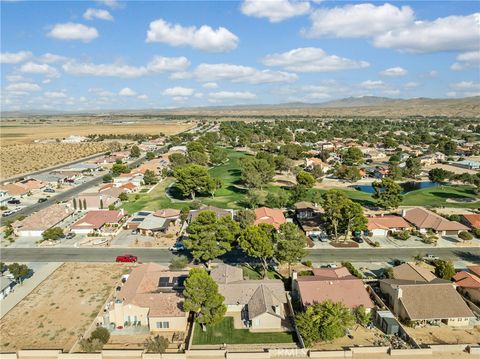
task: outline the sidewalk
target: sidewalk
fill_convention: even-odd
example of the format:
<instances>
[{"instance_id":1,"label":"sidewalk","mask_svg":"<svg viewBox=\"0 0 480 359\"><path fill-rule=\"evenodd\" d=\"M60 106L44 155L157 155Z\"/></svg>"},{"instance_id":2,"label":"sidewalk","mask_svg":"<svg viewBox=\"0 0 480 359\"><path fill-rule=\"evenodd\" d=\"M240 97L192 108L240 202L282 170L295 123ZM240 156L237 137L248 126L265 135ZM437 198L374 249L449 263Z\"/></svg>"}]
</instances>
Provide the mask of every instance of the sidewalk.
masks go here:
<instances>
[{"instance_id":1,"label":"sidewalk","mask_svg":"<svg viewBox=\"0 0 480 359\"><path fill-rule=\"evenodd\" d=\"M11 293L5 298L0 301L0 319L2 318L13 308L39 285L49 276L64 263L53 262L55 263L44 263L40 268L36 269L32 277L29 278L24 281L23 284L17 284L13 289Z\"/></svg>"}]
</instances>

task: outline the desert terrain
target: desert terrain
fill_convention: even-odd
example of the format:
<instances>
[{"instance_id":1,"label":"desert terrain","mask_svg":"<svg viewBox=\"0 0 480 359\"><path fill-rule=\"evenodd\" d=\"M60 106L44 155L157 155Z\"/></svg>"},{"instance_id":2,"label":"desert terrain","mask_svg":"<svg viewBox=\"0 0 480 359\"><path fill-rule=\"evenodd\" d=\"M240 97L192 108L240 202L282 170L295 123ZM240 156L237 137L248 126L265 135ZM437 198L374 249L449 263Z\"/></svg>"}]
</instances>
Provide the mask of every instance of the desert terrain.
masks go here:
<instances>
[{"instance_id":1,"label":"desert terrain","mask_svg":"<svg viewBox=\"0 0 480 359\"><path fill-rule=\"evenodd\" d=\"M100 310L105 301L128 266L119 264L79 263L65 263L6 315L2 320L0 326L0 352L7 352L22 349L62 349L68 351L80 335L82 335Z\"/></svg>"}]
</instances>

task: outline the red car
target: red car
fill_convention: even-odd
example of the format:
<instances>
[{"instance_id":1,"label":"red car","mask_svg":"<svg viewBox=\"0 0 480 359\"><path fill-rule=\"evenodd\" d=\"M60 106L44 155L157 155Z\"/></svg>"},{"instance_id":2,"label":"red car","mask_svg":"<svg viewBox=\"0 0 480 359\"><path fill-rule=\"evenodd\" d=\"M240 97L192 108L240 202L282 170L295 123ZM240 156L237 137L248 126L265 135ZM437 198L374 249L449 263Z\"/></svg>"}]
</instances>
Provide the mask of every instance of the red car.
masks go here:
<instances>
[{"instance_id":1,"label":"red car","mask_svg":"<svg viewBox=\"0 0 480 359\"><path fill-rule=\"evenodd\" d=\"M125 255L117 256L116 258L116 262L129 262L127 263L133 262L137 262L138 258L137 256L127 254Z\"/></svg>"}]
</instances>

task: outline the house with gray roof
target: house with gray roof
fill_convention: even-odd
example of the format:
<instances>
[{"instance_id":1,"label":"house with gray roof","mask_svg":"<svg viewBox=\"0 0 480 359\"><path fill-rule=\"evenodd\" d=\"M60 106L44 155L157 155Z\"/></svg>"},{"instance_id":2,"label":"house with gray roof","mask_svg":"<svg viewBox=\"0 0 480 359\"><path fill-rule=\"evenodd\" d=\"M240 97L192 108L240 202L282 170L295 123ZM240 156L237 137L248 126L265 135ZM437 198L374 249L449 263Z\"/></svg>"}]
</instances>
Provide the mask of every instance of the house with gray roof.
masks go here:
<instances>
[{"instance_id":1,"label":"house with gray roof","mask_svg":"<svg viewBox=\"0 0 480 359\"><path fill-rule=\"evenodd\" d=\"M234 327L238 329L248 328L253 332L288 331L287 308L288 301L286 292L282 280L270 279L254 280L244 279L242 269L225 264L221 264L209 273L218 285L220 294L224 296L224 303L227 307L226 315L234 317Z\"/></svg>"}]
</instances>

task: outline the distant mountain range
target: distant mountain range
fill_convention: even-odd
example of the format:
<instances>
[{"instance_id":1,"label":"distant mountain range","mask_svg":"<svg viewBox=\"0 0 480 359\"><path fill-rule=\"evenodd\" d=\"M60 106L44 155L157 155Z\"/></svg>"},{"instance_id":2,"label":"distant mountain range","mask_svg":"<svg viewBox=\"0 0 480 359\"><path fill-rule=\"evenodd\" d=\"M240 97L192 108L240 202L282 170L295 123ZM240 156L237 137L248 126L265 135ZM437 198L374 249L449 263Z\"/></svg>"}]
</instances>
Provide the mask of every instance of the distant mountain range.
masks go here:
<instances>
[{"instance_id":1,"label":"distant mountain range","mask_svg":"<svg viewBox=\"0 0 480 359\"><path fill-rule=\"evenodd\" d=\"M329 116L340 115L356 115L360 116L369 115L384 115L388 116L397 115L453 116L472 117L480 117L480 96L455 99L439 99L425 98L395 99L384 97L365 96L361 97L351 97L319 103L296 102L277 104L256 104L224 106L189 107L170 109L107 110L71 112L36 110L20 111L5 111L1 113L2 117L54 116L63 115L96 115L96 116L121 114L140 115L182 114L189 115L200 114L225 115L232 116L233 114L253 116L258 115L292 114L301 115L325 115Z\"/></svg>"}]
</instances>

